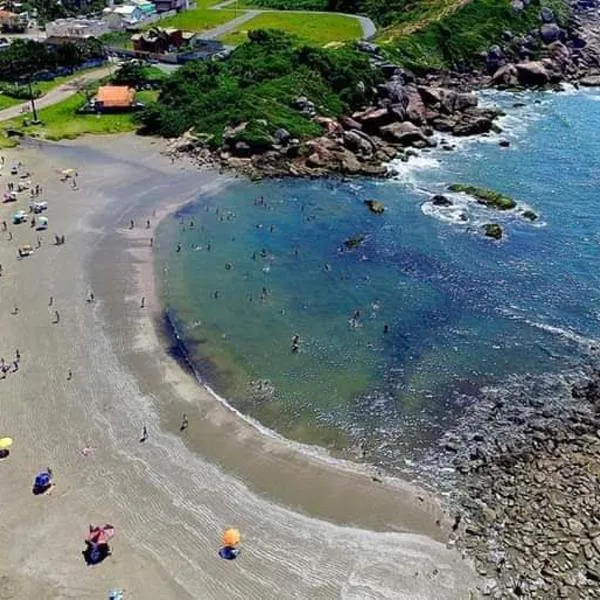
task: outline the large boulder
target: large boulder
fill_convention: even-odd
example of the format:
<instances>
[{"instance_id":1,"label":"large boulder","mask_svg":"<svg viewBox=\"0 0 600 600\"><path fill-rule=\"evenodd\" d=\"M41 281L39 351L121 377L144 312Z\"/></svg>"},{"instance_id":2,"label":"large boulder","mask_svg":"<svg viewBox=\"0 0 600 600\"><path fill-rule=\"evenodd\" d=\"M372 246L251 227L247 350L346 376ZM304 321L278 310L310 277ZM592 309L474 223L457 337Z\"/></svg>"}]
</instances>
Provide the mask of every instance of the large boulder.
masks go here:
<instances>
[{"instance_id":1,"label":"large boulder","mask_svg":"<svg viewBox=\"0 0 600 600\"><path fill-rule=\"evenodd\" d=\"M520 84L526 86L541 86L547 84L549 80L549 75L543 63L538 61L518 63L516 66L518 79Z\"/></svg>"},{"instance_id":2,"label":"large boulder","mask_svg":"<svg viewBox=\"0 0 600 600\"><path fill-rule=\"evenodd\" d=\"M518 72L516 66L513 64L506 64L498 69L493 75L491 80L493 85L516 86L518 83Z\"/></svg>"},{"instance_id":3,"label":"large boulder","mask_svg":"<svg viewBox=\"0 0 600 600\"><path fill-rule=\"evenodd\" d=\"M426 106L447 114L452 114L456 112L461 112L469 108L474 107L479 103L475 94L467 93L459 93L452 90L441 88L420 86L418 90Z\"/></svg>"},{"instance_id":4,"label":"large boulder","mask_svg":"<svg viewBox=\"0 0 600 600\"><path fill-rule=\"evenodd\" d=\"M408 99L406 98L405 85L404 80L400 77L395 77L378 86L377 90L380 97L389 101L389 103L394 104L402 103L404 105L408 104Z\"/></svg>"},{"instance_id":5,"label":"large boulder","mask_svg":"<svg viewBox=\"0 0 600 600\"><path fill-rule=\"evenodd\" d=\"M554 13L549 7L544 7L540 10L539 15L539 19L542 23L546 23L546 24L555 22L555 18Z\"/></svg>"},{"instance_id":6,"label":"large boulder","mask_svg":"<svg viewBox=\"0 0 600 600\"><path fill-rule=\"evenodd\" d=\"M545 44L550 44L556 41L561 37L562 33L561 29L557 24L553 23L544 23L540 28L540 37Z\"/></svg>"},{"instance_id":7,"label":"large boulder","mask_svg":"<svg viewBox=\"0 0 600 600\"><path fill-rule=\"evenodd\" d=\"M361 123L363 129L367 131L375 131L380 127L388 124L397 119L387 108L370 108L365 111L353 114L352 118Z\"/></svg>"},{"instance_id":8,"label":"large boulder","mask_svg":"<svg viewBox=\"0 0 600 600\"><path fill-rule=\"evenodd\" d=\"M489 49L485 55L485 63L487 71L491 73L497 71L500 67L506 63L506 58L504 53L500 47L495 45Z\"/></svg>"},{"instance_id":9,"label":"large boulder","mask_svg":"<svg viewBox=\"0 0 600 600\"><path fill-rule=\"evenodd\" d=\"M312 120L319 125L329 134L337 134L341 133L342 129L341 125L334 119L329 117L319 116L315 116Z\"/></svg>"},{"instance_id":10,"label":"large boulder","mask_svg":"<svg viewBox=\"0 0 600 600\"><path fill-rule=\"evenodd\" d=\"M404 104L406 112L406 118L417 125L421 125L426 121L427 111L426 107L416 87L411 85L405 87L406 101Z\"/></svg>"},{"instance_id":11,"label":"large boulder","mask_svg":"<svg viewBox=\"0 0 600 600\"><path fill-rule=\"evenodd\" d=\"M350 117L346 116L341 116L339 121L344 130L359 130L363 127L358 121Z\"/></svg>"},{"instance_id":12,"label":"large boulder","mask_svg":"<svg viewBox=\"0 0 600 600\"><path fill-rule=\"evenodd\" d=\"M600 87L600 75L591 75L581 79L579 82L581 86L588 87L596 87L596 86Z\"/></svg>"},{"instance_id":13,"label":"large boulder","mask_svg":"<svg viewBox=\"0 0 600 600\"><path fill-rule=\"evenodd\" d=\"M369 136L361 131L354 130L344 132L343 137L343 141L346 148L362 156L368 157L372 155L375 149L375 145Z\"/></svg>"},{"instance_id":14,"label":"large boulder","mask_svg":"<svg viewBox=\"0 0 600 600\"><path fill-rule=\"evenodd\" d=\"M405 146L417 144L430 145L430 142L420 128L410 122L405 122L401 123L394 123L381 127L379 131L382 137L387 140Z\"/></svg>"},{"instance_id":15,"label":"large boulder","mask_svg":"<svg viewBox=\"0 0 600 600\"><path fill-rule=\"evenodd\" d=\"M464 114L452 129L452 133L456 136L464 136L479 135L491 131L493 127L493 122L491 118L485 115L471 114Z\"/></svg>"}]
</instances>

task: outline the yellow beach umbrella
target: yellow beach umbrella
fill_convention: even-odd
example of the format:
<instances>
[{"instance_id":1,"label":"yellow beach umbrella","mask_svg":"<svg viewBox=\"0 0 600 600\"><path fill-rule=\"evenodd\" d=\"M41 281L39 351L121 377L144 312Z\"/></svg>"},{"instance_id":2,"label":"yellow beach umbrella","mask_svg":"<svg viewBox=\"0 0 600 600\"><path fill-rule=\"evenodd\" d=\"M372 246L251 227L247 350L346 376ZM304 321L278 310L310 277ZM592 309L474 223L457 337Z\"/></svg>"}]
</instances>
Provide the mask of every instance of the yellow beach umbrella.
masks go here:
<instances>
[{"instance_id":1,"label":"yellow beach umbrella","mask_svg":"<svg viewBox=\"0 0 600 600\"><path fill-rule=\"evenodd\" d=\"M0 450L4 450L7 449L12 446L13 442L13 439L9 437L5 437L0 439Z\"/></svg>"},{"instance_id":2,"label":"yellow beach umbrella","mask_svg":"<svg viewBox=\"0 0 600 600\"><path fill-rule=\"evenodd\" d=\"M62 172L62 174L66 176L70 176L74 174L75 173L75 169L69 168L68 169L64 169Z\"/></svg>"},{"instance_id":3,"label":"yellow beach umbrella","mask_svg":"<svg viewBox=\"0 0 600 600\"><path fill-rule=\"evenodd\" d=\"M233 547L237 546L240 542L241 537L239 530L232 528L225 530L222 540L224 546Z\"/></svg>"}]
</instances>

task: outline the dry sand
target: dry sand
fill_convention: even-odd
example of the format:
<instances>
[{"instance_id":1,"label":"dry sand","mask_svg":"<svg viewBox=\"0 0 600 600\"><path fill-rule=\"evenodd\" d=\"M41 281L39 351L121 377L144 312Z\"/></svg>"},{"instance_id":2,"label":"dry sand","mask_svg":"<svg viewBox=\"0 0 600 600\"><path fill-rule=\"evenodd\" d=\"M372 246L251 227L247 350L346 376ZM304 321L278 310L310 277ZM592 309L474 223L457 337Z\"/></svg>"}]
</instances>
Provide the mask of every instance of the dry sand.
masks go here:
<instances>
[{"instance_id":1,"label":"dry sand","mask_svg":"<svg viewBox=\"0 0 600 600\"><path fill-rule=\"evenodd\" d=\"M160 336L161 313L155 299L148 217L154 227L162 216L201 193L227 184L227 178L175 164L159 154L159 145L131 136L116 138L91 138L67 144L32 144L8 153L0 184L4 188L11 163L21 159L43 189L51 228L42 234L42 247L29 257L17 260L17 245L36 242L37 233L26 224L9 227L14 240L0 232L0 356L12 361L16 347L22 354L20 370L0 382L0 434L16 439L10 457L0 462L0 599L105 599L110 588L124 588L127 599L257 599L384 598L426 600L468 599L477 582L471 564L444 545L437 499L405 482L374 483L366 472L300 451L296 446L261 431L220 402L167 354L169 340ZM112 556L99 566L86 567L81 554L87 526L107 522L117 527ZM242 529L243 553L234 563L220 560L217 555L221 531L230 524ZM30 492L34 474L50 464L58 482L50 495L36 497ZM72 166L80 171L78 191L59 181L59 171ZM28 203L24 193L18 203L0 204L0 221ZM188 414L191 426L183 434L178 431L182 411ZM66 235L65 245L53 246L54 233ZM148 426L149 440L139 443L142 426ZM89 457L80 452L88 443L96 449ZM54 309L60 312L60 323L53 323ZM128 230L129 219L136 219L136 228ZM97 301L85 302L92 289Z\"/></svg>"}]
</instances>

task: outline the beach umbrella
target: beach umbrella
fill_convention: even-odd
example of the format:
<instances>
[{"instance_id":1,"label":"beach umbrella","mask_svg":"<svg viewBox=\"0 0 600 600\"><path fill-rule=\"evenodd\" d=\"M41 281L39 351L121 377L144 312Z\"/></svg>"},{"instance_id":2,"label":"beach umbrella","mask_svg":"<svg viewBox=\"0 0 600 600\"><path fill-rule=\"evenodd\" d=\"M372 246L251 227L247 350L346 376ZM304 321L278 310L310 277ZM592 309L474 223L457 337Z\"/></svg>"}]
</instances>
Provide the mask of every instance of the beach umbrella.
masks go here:
<instances>
[{"instance_id":1,"label":"beach umbrella","mask_svg":"<svg viewBox=\"0 0 600 600\"><path fill-rule=\"evenodd\" d=\"M89 542L93 544L107 544L109 539L113 537L115 533L115 529L112 525L106 524L107 525L92 527L90 530L86 539Z\"/></svg>"},{"instance_id":2,"label":"beach umbrella","mask_svg":"<svg viewBox=\"0 0 600 600\"><path fill-rule=\"evenodd\" d=\"M224 532L222 540L224 546L233 547L237 546L240 542L240 538L241 538L239 530L233 528L229 528Z\"/></svg>"},{"instance_id":3,"label":"beach umbrella","mask_svg":"<svg viewBox=\"0 0 600 600\"><path fill-rule=\"evenodd\" d=\"M70 176L74 174L75 172L75 170L71 168L67 168L69 169L64 169L62 172L62 174L66 176Z\"/></svg>"},{"instance_id":4,"label":"beach umbrella","mask_svg":"<svg viewBox=\"0 0 600 600\"><path fill-rule=\"evenodd\" d=\"M13 443L13 439L9 437L5 437L0 439L0 450L5 450L11 447Z\"/></svg>"}]
</instances>

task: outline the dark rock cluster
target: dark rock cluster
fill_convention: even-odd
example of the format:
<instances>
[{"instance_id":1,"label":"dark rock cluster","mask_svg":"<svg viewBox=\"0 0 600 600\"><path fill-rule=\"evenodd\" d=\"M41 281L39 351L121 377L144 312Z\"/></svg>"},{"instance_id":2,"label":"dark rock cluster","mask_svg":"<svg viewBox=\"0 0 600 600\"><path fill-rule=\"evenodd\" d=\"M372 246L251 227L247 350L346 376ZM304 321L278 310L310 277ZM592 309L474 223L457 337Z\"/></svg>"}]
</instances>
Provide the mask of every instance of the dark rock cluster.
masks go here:
<instances>
[{"instance_id":1,"label":"dark rock cluster","mask_svg":"<svg viewBox=\"0 0 600 600\"><path fill-rule=\"evenodd\" d=\"M521 384L512 389L491 391L485 398L467 409L454 433L450 433L441 440L442 462L453 467L456 477L452 485L456 511L453 536L457 545L476 559L479 573L485 578L483 595L494 598L590 599L599 597L600 585L600 370L595 370L573 383L561 380L543 384L532 378L529 388Z\"/></svg>"}]
</instances>

